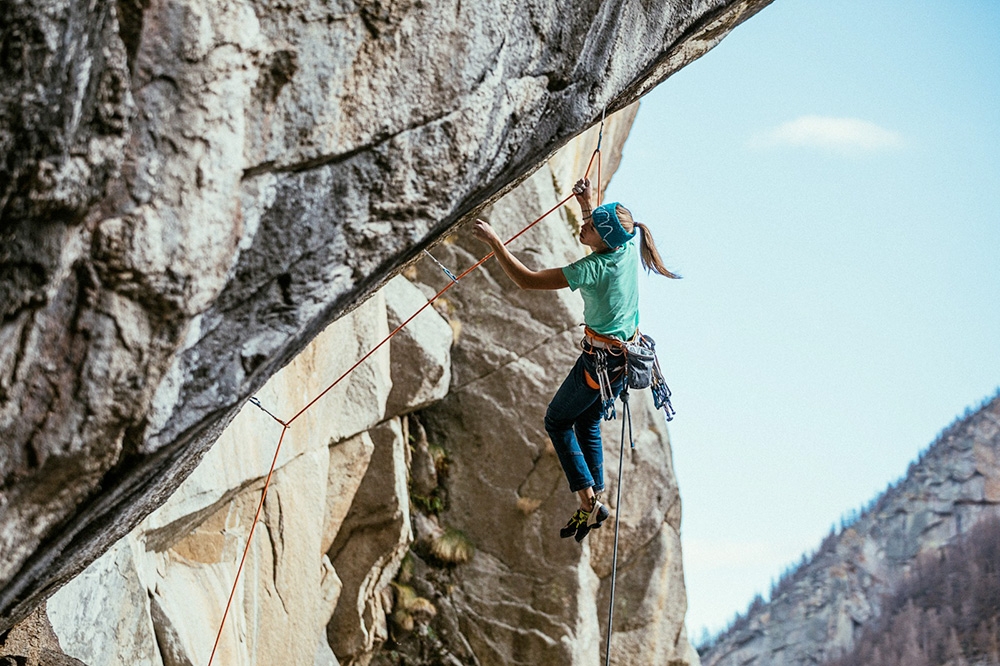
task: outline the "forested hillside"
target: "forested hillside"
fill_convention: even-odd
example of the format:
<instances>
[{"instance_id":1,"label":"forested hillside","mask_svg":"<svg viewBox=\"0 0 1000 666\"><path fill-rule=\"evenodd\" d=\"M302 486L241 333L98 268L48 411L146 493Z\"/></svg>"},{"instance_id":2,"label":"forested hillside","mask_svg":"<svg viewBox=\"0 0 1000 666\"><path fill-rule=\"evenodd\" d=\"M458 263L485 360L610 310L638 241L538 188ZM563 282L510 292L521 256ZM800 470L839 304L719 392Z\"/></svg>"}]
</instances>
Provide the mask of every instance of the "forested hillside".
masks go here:
<instances>
[{"instance_id":1,"label":"forested hillside","mask_svg":"<svg viewBox=\"0 0 1000 666\"><path fill-rule=\"evenodd\" d=\"M751 663L772 666L812 666L816 664L882 666L935 664L978 666L996 663L998 588L995 573L1000 554L989 526L981 533L976 527L1000 519L1000 392L970 409L942 432L907 469L905 476L830 533L811 556L804 556L800 564L786 571L772 588L768 602L760 597L721 634L698 647L704 666L744 666Z\"/></svg>"},{"instance_id":2,"label":"forested hillside","mask_svg":"<svg viewBox=\"0 0 1000 666\"><path fill-rule=\"evenodd\" d=\"M862 633L853 650L839 658L828 661L824 666L963 666L1000 664L1000 519L995 518L982 523L952 544L918 559L912 570L893 594L888 595L883 605L882 616Z\"/></svg>"}]
</instances>

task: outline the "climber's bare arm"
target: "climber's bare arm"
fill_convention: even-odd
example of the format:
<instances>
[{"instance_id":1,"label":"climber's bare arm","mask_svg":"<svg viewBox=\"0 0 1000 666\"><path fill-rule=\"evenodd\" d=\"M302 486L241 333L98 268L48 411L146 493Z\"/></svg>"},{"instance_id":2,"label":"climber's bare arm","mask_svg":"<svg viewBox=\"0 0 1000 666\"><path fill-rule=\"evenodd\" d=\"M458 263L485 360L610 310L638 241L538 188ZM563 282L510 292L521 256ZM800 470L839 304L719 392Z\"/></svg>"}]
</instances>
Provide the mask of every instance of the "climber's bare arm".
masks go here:
<instances>
[{"instance_id":1,"label":"climber's bare arm","mask_svg":"<svg viewBox=\"0 0 1000 666\"><path fill-rule=\"evenodd\" d=\"M473 231L474 236L489 245L493 251L496 258L505 272L517 286L523 289L550 290L564 288L569 286L561 268L544 269L539 271L534 271L528 268L510 253L497 234L487 222L478 219L474 222Z\"/></svg>"}]
</instances>

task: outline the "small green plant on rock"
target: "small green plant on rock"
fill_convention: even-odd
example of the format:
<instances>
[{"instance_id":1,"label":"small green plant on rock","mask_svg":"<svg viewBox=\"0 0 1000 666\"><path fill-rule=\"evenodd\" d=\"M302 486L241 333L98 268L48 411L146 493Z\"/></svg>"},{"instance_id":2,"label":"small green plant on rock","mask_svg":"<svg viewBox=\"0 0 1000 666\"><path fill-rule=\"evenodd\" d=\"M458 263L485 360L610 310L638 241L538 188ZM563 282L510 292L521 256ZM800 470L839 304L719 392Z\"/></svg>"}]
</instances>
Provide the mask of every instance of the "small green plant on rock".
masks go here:
<instances>
[{"instance_id":1,"label":"small green plant on rock","mask_svg":"<svg viewBox=\"0 0 1000 666\"><path fill-rule=\"evenodd\" d=\"M411 503L416 508L426 515L438 515L446 509L446 493L443 487L438 486L427 496L419 495L411 491L410 496Z\"/></svg>"},{"instance_id":2,"label":"small green plant on rock","mask_svg":"<svg viewBox=\"0 0 1000 666\"><path fill-rule=\"evenodd\" d=\"M442 446L428 442L427 434L417 414L410 414L407 419L409 443L411 454L408 482L412 507L425 515L437 516L448 508L448 493L445 482L449 463L447 452Z\"/></svg>"},{"instance_id":3,"label":"small green plant on rock","mask_svg":"<svg viewBox=\"0 0 1000 666\"><path fill-rule=\"evenodd\" d=\"M407 584L411 582L413 578L414 563L410 552L407 552L402 561L398 572L396 576L396 581L401 584Z\"/></svg>"},{"instance_id":4,"label":"small green plant on rock","mask_svg":"<svg viewBox=\"0 0 1000 666\"><path fill-rule=\"evenodd\" d=\"M391 584L394 590L394 608L389 618L393 627L393 640L398 641L401 637L415 630L418 624L426 625L431 619L437 615L437 609L431 601L423 597L418 596L415 590L408 585L395 582Z\"/></svg>"},{"instance_id":5,"label":"small green plant on rock","mask_svg":"<svg viewBox=\"0 0 1000 666\"><path fill-rule=\"evenodd\" d=\"M446 451L440 444L429 444L428 449L433 461L438 477L442 478L446 476L450 465L450 461Z\"/></svg>"},{"instance_id":6,"label":"small green plant on rock","mask_svg":"<svg viewBox=\"0 0 1000 666\"><path fill-rule=\"evenodd\" d=\"M446 564L460 564L468 562L474 554L475 546L469 537L462 531L448 527L442 535L432 540L430 544L430 553L438 560Z\"/></svg>"}]
</instances>

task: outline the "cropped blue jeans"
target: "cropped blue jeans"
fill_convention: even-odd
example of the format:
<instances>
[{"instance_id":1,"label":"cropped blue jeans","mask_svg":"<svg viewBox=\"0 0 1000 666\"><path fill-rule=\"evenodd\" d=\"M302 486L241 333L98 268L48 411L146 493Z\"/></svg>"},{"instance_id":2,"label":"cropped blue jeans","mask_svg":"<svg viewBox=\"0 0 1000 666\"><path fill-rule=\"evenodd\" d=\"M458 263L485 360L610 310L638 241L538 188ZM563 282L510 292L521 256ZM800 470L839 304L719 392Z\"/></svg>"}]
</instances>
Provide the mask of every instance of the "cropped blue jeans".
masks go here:
<instances>
[{"instance_id":1,"label":"cropped blue jeans","mask_svg":"<svg viewBox=\"0 0 1000 666\"><path fill-rule=\"evenodd\" d=\"M595 493L604 490L603 467L603 450L600 426L602 411L600 390L591 386L587 381L587 374L596 382L595 357L585 349L549 404L545 417L545 428L554 446L572 493L592 487ZM616 398L623 387L625 358L608 353L607 357L612 393Z\"/></svg>"}]
</instances>

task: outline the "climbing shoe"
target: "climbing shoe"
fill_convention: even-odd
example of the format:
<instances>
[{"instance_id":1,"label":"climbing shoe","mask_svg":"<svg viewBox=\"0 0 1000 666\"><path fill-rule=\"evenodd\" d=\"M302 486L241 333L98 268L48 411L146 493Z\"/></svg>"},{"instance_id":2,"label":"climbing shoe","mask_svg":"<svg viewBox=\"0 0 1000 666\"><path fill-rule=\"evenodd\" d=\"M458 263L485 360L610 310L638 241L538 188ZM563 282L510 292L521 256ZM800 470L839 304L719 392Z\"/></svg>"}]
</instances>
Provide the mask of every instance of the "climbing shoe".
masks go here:
<instances>
[{"instance_id":1,"label":"climbing shoe","mask_svg":"<svg viewBox=\"0 0 1000 666\"><path fill-rule=\"evenodd\" d=\"M586 526L590 514L582 509L578 509L573 515L568 522L560 531L560 538L568 538L577 534L580 528ZM576 538L579 542L580 537Z\"/></svg>"},{"instance_id":2,"label":"climbing shoe","mask_svg":"<svg viewBox=\"0 0 1000 666\"><path fill-rule=\"evenodd\" d=\"M586 514L586 519L583 524L578 527L575 536L576 542L581 542L588 535L590 530L600 528L604 521L609 517L610 513L609 509L595 497L593 506L590 512Z\"/></svg>"}]
</instances>

